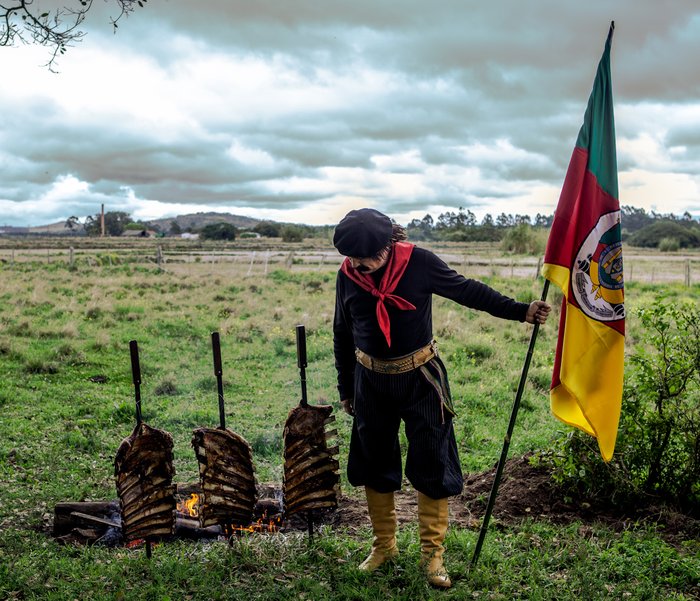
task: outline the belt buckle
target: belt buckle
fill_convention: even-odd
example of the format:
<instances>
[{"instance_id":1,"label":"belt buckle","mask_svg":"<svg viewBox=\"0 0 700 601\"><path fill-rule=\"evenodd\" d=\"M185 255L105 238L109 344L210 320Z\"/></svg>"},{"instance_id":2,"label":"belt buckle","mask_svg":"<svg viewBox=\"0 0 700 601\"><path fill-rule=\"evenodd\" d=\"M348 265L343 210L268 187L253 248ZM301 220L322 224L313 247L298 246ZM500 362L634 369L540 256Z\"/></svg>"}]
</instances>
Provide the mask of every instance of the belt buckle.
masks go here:
<instances>
[{"instance_id":1,"label":"belt buckle","mask_svg":"<svg viewBox=\"0 0 700 601\"><path fill-rule=\"evenodd\" d=\"M386 373L398 373L401 371L401 367L399 364L395 364L387 362L384 366Z\"/></svg>"}]
</instances>

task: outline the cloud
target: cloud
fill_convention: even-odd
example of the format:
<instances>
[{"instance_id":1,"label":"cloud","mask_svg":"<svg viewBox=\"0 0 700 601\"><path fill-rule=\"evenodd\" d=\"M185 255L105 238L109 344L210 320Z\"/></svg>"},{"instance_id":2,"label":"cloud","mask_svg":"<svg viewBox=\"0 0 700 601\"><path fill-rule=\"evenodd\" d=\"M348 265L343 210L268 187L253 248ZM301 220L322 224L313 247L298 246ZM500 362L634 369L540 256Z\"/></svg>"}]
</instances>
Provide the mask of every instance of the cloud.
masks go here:
<instances>
[{"instance_id":1,"label":"cloud","mask_svg":"<svg viewBox=\"0 0 700 601\"><path fill-rule=\"evenodd\" d=\"M0 68L9 84L0 89L0 222L19 224L97 213L96 204L141 215L174 216L198 207L290 221L330 224L350 206L375 206L403 219L466 206L478 214L553 212L566 171L611 18L609 1L593 0L582 5L543 0L484 4L453 0L385 2L204 0L195 4L152 0L121 23L115 36L109 24L113 3L95 3L88 17L86 39L60 59L58 76L41 67L47 58L45 49L32 46L0 50ZM640 7L632 0L614 3L617 16L612 55L621 197L648 206L672 206L699 215L697 193L700 162L700 87L693 58L700 49L700 7L690 0ZM83 187L62 195L57 193L67 181Z\"/></svg>"}]
</instances>

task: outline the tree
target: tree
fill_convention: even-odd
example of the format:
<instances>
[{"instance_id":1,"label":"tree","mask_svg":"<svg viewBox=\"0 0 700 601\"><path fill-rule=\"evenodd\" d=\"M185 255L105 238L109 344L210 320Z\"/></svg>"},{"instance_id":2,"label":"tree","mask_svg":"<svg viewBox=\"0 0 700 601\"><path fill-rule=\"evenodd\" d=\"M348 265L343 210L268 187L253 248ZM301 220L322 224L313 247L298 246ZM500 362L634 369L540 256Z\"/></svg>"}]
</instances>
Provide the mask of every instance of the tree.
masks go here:
<instances>
[{"instance_id":1,"label":"tree","mask_svg":"<svg viewBox=\"0 0 700 601\"><path fill-rule=\"evenodd\" d=\"M654 219L642 208L637 208L626 205L621 206L621 224L623 228L629 232L635 232L652 223Z\"/></svg>"},{"instance_id":2,"label":"tree","mask_svg":"<svg viewBox=\"0 0 700 601\"><path fill-rule=\"evenodd\" d=\"M119 211L114 211L104 213L105 234L111 236L119 236L124 232L126 225L134 221L128 213ZM90 216L86 217L84 226L86 233L90 236L97 236L101 235L101 214L98 213L94 216Z\"/></svg>"},{"instance_id":3,"label":"tree","mask_svg":"<svg viewBox=\"0 0 700 601\"><path fill-rule=\"evenodd\" d=\"M483 218L481 224L483 226L493 227L494 225L494 221L492 215L488 212Z\"/></svg>"},{"instance_id":4,"label":"tree","mask_svg":"<svg viewBox=\"0 0 700 601\"><path fill-rule=\"evenodd\" d=\"M201 239L214 240L228 240L230 241L235 240L237 232L236 227L229 223L223 222L208 224L201 230L200 235Z\"/></svg>"},{"instance_id":5,"label":"tree","mask_svg":"<svg viewBox=\"0 0 700 601\"><path fill-rule=\"evenodd\" d=\"M182 233L182 229L177 220L173 220L170 224L169 230L169 234L174 236L178 236Z\"/></svg>"},{"instance_id":6,"label":"tree","mask_svg":"<svg viewBox=\"0 0 700 601\"><path fill-rule=\"evenodd\" d=\"M70 216L66 221L64 225L64 227L68 229L72 232L80 225L78 216Z\"/></svg>"},{"instance_id":7,"label":"tree","mask_svg":"<svg viewBox=\"0 0 700 601\"><path fill-rule=\"evenodd\" d=\"M22 43L33 43L50 48L50 58L46 65L52 70L58 56L64 54L68 48L81 40L86 34L80 28L93 4L93 0L74 0L73 5L49 10L32 0L12 0L8 3L0 4L0 46L12 47ZM134 11L136 7L143 7L147 0L109 0L115 3L119 13L116 18L110 17L111 24L116 33L119 20Z\"/></svg>"},{"instance_id":8,"label":"tree","mask_svg":"<svg viewBox=\"0 0 700 601\"><path fill-rule=\"evenodd\" d=\"M507 215L505 213L501 213L496 219L496 226L501 228L508 227L512 227L515 225L515 221L511 213Z\"/></svg>"},{"instance_id":9,"label":"tree","mask_svg":"<svg viewBox=\"0 0 700 601\"><path fill-rule=\"evenodd\" d=\"M426 214L422 219L413 219L407 226L407 232L410 238L416 240L429 240L433 238L432 228L433 230L433 219L430 214Z\"/></svg>"},{"instance_id":10,"label":"tree","mask_svg":"<svg viewBox=\"0 0 700 601\"><path fill-rule=\"evenodd\" d=\"M271 221L262 221L253 226L253 231L259 234L264 237L279 237L281 232L281 224Z\"/></svg>"},{"instance_id":11,"label":"tree","mask_svg":"<svg viewBox=\"0 0 700 601\"><path fill-rule=\"evenodd\" d=\"M678 241L680 248L695 248L700 247L700 227L697 227L693 221L687 222L683 222L663 220L659 220L651 223L628 237L628 243L634 246L647 247L658 247L661 240L665 238L674 238Z\"/></svg>"},{"instance_id":12,"label":"tree","mask_svg":"<svg viewBox=\"0 0 700 601\"><path fill-rule=\"evenodd\" d=\"M284 226L281 230L281 237L284 242L302 242L304 238L304 233L302 229L298 226L293 225Z\"/></svg>"},{"instance_id":13,"label":"tree","mask_svg":"<svg viewBox=\"0 0 700 601\"><path fill-rule=\"evenodd\" d=\"M550 228L553 222L553 215L544 215L537 213L534 223L535 227Z\"/></svg>"}]
</instances>

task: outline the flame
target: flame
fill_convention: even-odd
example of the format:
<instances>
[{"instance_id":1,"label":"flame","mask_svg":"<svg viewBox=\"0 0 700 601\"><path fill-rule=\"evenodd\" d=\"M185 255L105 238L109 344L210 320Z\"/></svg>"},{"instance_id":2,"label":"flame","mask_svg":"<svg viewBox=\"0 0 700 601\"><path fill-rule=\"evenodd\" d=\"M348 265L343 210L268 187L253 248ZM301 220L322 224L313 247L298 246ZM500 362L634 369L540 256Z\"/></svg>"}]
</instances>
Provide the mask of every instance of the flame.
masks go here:
<instances>
[{"instance_id":1,"label":"flame","mask_svg":"<svg viewBox=\"0 0 700 601\"><path fill-rule=\"evenodd\" d=\"M224 528L226 535L230 536L235 534L250 533L274 533L279 531L282 521L281 515L270 517L267 516L267 511L265 511L262 517L255 522L247 526L237 525L230 525Z\"/></svg>"},{"instance_id":2,"label":"flame","mask_svg":"<svg viewBox=\"0 0 700 601\"><path fill-rule=\"evenodd\" d=\"M198 511L199 495L195 493L192 493L189 499L184 500L177 503L176 510L181 513L189 515L191 517L198 517Z\"/></svg>"}]
</instances>

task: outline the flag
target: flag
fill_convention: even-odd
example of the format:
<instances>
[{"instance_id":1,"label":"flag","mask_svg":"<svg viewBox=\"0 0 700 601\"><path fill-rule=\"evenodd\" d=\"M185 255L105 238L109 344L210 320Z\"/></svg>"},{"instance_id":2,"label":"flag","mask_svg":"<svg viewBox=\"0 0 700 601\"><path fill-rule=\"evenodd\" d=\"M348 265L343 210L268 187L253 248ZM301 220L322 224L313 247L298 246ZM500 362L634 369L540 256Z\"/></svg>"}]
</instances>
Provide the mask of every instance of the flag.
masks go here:
<instances>
[{"instance_id":1,"label":"flag","mask_svg":"<svg viewBox=\"0 0 700 601\"><path fill-rule=\"evenodd\" d=\"M545 252L543 274L564 293L550 396L552 414L560 420L595 437L604 461L610 461L614 451L620 413L623 382L625 309L620 217L618 194L615 133L610 68L610 51L614 26L612 22L597 71L593 87L563 185Z\"/></svg>"}]
</instances>

